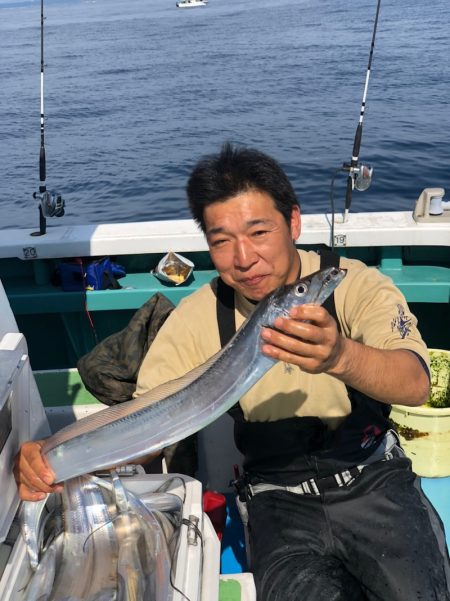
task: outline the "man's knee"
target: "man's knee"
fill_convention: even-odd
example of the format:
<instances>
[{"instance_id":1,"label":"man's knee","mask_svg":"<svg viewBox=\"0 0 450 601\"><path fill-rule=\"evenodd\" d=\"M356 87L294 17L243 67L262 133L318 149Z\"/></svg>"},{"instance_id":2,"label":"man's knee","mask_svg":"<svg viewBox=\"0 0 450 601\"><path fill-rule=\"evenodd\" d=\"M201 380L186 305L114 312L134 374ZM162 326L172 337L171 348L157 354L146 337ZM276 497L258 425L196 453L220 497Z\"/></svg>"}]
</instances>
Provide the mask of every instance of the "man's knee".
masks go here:
<instances>
[{"instance_id":1,"label":"man's knee","mask_svg":"<svg viewBox=\"0 0 450 601\"><path fill-rule=\"evenodd\" d=\"M360 586L353 576L346 570L338 559L316 555L297 554L290 556L283 557L270 566L262 569L255 566L255 578L259 601L367 601Z\"/></svg>"}]
</instances>

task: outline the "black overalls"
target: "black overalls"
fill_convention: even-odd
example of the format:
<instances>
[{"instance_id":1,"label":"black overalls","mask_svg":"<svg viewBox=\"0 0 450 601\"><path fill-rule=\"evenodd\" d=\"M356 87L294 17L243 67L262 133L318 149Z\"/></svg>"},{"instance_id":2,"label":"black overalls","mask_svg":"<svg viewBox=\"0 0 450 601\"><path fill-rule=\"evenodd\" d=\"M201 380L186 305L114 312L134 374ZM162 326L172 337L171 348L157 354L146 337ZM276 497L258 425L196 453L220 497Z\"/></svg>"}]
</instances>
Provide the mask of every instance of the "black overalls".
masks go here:
<instances>
[{"instance_id":1,"label":"black overalls","mask_svg":"<svg viewBox=\"0 0 450 601\"><path fill-rule=\"evenodd\" d=\"M395 440L385 452L386 439L393 436L389 415L390 407L348 388L352 411L336 431L330 431L318 417L294 417L271 422L247 422L238 403L230 412L235 421L235 443L244 456L245 486L249 524L251 563L259 601L450 601L448 557L442 523L420 488L420 481L411 470L411 464ZM222 347L235 332L234 313L234 291L219 279L216 286L218 323ZM321 268L339 264L339 257L327 251L321 251ZM324 305L338 323L333 295Z\"/></svg>"}]
</instances>

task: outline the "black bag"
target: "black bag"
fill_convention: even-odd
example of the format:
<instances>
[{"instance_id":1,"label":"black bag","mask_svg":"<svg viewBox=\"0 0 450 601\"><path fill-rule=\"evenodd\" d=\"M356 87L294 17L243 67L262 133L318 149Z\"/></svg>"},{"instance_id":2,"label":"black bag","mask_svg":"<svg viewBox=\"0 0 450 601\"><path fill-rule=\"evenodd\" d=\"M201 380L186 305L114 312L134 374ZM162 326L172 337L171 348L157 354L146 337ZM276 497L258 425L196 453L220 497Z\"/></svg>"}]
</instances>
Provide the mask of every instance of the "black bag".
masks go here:
<instances>
[{"instance_id":1,"label":"black bag","mask_svg":"<svg viewBox=\"0 0 450 601\"><path fill-rule=\"evenodd\" d=\"M120 403L131 399L136 387L138 373L142 362L158 331L175 306L163 295L158 293L150 298L134 315L127 326L122 330L108 337L95 346L90 352L79 359L77 365L80 376L87 390L103 403L109 405ZM196 436L194 435L184 440L169 446L163 451L169 473L177 472L193 476L197 468L197 459Z\"/></svg>"}]
</instances>

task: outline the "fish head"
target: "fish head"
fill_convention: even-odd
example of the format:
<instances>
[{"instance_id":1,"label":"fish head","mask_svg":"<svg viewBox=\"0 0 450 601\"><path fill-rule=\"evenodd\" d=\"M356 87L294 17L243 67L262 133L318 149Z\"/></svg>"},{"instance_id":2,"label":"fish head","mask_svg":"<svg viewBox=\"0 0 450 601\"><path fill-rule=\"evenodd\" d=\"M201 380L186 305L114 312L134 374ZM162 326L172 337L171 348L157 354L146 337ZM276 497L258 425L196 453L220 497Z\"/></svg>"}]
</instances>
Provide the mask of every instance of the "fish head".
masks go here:
<instances>
[{"instance_id":1,"label":"fish head","mask_svg":"<svg viewBox=\"0 0 450 601\"><path fill-rule=\"evenodd\" d=\"M295 281L294 283L282 286L273 292L269 302L277 316L282 315L288 316L290 309L296 306L304 304L311 304L322 305L325 301L334 291L338 285L345 277L347 270L339 267L327 267Z\"/></svg>"}]
</instances>

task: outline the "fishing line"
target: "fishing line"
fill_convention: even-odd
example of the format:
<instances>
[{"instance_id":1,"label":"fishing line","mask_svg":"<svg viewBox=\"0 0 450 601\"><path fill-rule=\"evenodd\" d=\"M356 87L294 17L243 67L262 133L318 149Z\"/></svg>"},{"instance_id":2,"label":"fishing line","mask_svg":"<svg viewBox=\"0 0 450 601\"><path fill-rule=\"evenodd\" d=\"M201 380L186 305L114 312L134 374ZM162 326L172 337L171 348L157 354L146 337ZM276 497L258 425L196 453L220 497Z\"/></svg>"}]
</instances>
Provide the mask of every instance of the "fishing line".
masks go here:
<instances>
[{"instance_id":1,"label":"fishing line","mask_svg":"<svg viewBox=\"0 0 450 601\"><path fill-rule=\"evenodd\" d=\"M82 550L84 554L86 551L86 546L90 538L96 533L107 526L114 524L115 521L119 518L123 516L123 514L117 514L116 516L112 517L108 520L107 520L94 529L87 535L83 544ZM127 512L131 515L138 515L131 511Z\"/></svg>"},{"instance_id":2,"label":"fishing line","mask_svg":"<svg viewBox=\"0 0 450 601\"><path fill-rule=\"evenodd\" d=\"M181 521L180 526L185 525L189 528L194 529L201 542L201 562L203 565L204 543L202 535L200 530L196 524L187 518L183 518ZM180 594L187 601L191 601L190 598L177 587L174 582L174 568L175 562L172 560L169 574L169 578L170 584L174 590ZM177 543L174 552L174 557L178 554L181 537L182 536L178 536Z\"/></svg>"},{"instance_id":3,"label":"fishing line","mask_svg":"<svg viewBox=\"0 0 450 601\"><path fill-rule=\"evenodd\" d=\"M358 164L361 142L365 109L374 48L381 0L378 0L370 50L362 101L360 112L359 121L356 129L351 160L350 164L344 164L343 169L349 172L347 183L345 206L343 221L347 220L352 200L352 192L355 187L360 190L366 189L370 184L372 173L372 169Z\"/></svg>"}]
</instances>

